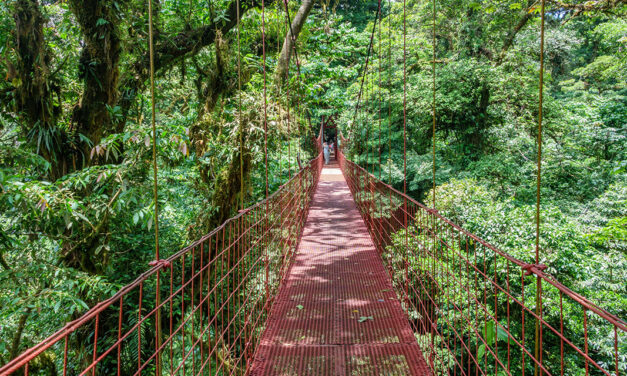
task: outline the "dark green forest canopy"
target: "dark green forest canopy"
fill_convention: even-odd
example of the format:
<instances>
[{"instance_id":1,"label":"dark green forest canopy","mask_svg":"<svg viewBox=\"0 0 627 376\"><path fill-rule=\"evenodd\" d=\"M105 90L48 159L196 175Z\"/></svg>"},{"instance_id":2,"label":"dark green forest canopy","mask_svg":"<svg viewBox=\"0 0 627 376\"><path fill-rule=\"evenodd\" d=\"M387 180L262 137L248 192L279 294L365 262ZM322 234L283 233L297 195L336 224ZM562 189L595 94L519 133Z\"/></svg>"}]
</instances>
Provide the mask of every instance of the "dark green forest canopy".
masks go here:
<instances>
[{"instance_id":1,"label":"dark green forest canopy","mask_svg":"<svg viewBox=\"0 0 627 376\"><path fill-rule=\"evenodd\" d=\"M0 365L104 298L145 270L154 253L150 128L147 4L145 0L8 0L0 4ZM547 0L544 148L542 198L542 261L557 279L623 319L627 317L627 9L625 0L567 1ZM533 260L539 46L539 3L534 1L438 0L436 4L436 193L438 209L450 219L526 263ZM238 44L236 0L154 0L161 247L167 256L204 234L235 213L241 199L248 205L264 197L262 28L260 1L241 0L241 32ZM383 0L380 24L374 24L377 1L318 0L305 14L296 44L301 70L297 75L294 55L285 78L274 75L288 29L281 1L266 1L265 18L270 191L284 183L313 152L312 136L318 132L321 115L337 115L337 123L350 142L347 154L355 161L399 189L403 182L403 22L402 1ZM432 186L432 2L407 0L407 188L412 197L426 202ZM353 118L373 26L375 37L357 119ZM307 1L289 1L292 20ZM599 340L599 352L609 345Z\"/></svg>"}]
</instances>

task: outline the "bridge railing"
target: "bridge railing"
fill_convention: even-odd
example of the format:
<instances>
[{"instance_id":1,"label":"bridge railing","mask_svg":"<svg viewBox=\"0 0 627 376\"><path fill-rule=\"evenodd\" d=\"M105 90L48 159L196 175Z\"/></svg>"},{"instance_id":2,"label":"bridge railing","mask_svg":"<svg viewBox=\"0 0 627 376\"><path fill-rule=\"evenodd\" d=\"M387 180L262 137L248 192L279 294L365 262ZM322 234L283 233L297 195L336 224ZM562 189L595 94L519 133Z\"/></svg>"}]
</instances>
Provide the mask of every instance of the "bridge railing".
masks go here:
<instances>
[{"instance_id":1,"label":"bridge railing","mask_svg":"<svg viewBox=\"0 0 627 376\"><path fill-rule=\"evenodd\" d=\"M164 260L154 262L153 267L110 298L98 304L82 316L0 368L0 375L22 374L61 375L188 375L243 375L247 373L267 319L267 314L299 241L322 166L321 155L310 162L266 200L244 210L193 244Z\"/></svg>"},{"instance_id":2,"label":"bridge railing","mask_svg":"<svg viewBox=\"0 0 627 376\"><path fill-rule=\"evenodd\" d=\"M544 272L542 265L528 264L509 255L453 223L439 214L384 183L339 153L340 166L376 246L388 268L398 295L403 304L421 349L434 373L440 375L625 375L627 371L627 325L620 319L598 307L584 297L572 291ZM537 315L536 307L540 302L542 308Z\"/></svg>"}]
</instances>

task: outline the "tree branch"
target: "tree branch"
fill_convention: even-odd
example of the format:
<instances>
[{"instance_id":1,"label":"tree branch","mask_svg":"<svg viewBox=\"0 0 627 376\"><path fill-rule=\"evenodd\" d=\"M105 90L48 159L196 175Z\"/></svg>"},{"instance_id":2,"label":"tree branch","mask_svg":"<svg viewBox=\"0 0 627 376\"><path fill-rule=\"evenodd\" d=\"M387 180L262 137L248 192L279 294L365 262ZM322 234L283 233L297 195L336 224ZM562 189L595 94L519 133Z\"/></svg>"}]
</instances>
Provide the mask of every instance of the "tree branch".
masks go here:
<instances>
[{"instance_id":1,"label":"tree branch","mask_svg":"<svg viewBox=\"0 0 627 376\"><path fill-rule=\"evenodd\" d=\"M297 39L314 4L314 0L303 0L301 5L292 22L290 27L287 32L276 68L275 73L275 82L279 83L284 81L287 77L286 73L288 68L294 46Z\"/></svg>"},{"instance_id":2,"label":"tree branch","mask_svg":"<svg viewBox=\"0 0 627 376\"><path fill-rule=\"evenodd\" d=\"M182 59L196 54L203 48L214 43L217 33L224 35L237 25L237 1L233 0L229 5L226 12L226 20L211 23L192 30L188 30L172 35L159 34L155 46L155 71L159 73L168 69ZM137 94L144 90L149 76L149 58L147 54L131 65L130 71L122 80L120 86L121 97L119 104L126 116L134 101ZM247 11L260 5L260 0L240 0L240 20ZM269 0L265 2L266 7L271 5L275 0ZM120 122L122 128L125 122ZM117 132L123 130L118 128Z\"/></svg>"},{"instance_id":3,"label":"tree branch","mask_svg":"<svg viewBox=\"0 0 627 376\"><path fill-rule=\"evenodd\" d=\"M573 12L570 18L563 22L565 22L579 15L584 12L607 12L612 10L622 4L627 4L627 0L595 0L572 4L566 3L560 0L548 0L563 10L568 10ZM497 66L501 65L509 49L513 44L514 40L517 35L525 26L534 15L533 9L539 3L536 0L521 12L519 21L511 31L506 38L501 49L496 65Z\"/></svg>"},{"instance_id":4,"label":"tree branch","mask_svg":"<svg viewBox=\"0 0 627 376\"><path fill-rule=\"evenodd\" d=\"M516 36L523 28L533 16L532 10L537 2L534 2L521 12L519 21L512 30L508 34L504 42L500 52L499 57L496 63L496 67L502 64L509 48L512 46Z\"/></svg>"},{"instance_id":5,"label":"tree branch","mask_svg":"<svg viewBox=\"0 0 627 376\"><path fill-rule=\"evenodd\" d=\"M627 4L627 0L595 0L572 4L566 3L559 0L550 0L561 9L573 11L572 15L569 19L579 16L582 12L606 12L614 9L622 4Z\"/></svg>"}]
</instances>

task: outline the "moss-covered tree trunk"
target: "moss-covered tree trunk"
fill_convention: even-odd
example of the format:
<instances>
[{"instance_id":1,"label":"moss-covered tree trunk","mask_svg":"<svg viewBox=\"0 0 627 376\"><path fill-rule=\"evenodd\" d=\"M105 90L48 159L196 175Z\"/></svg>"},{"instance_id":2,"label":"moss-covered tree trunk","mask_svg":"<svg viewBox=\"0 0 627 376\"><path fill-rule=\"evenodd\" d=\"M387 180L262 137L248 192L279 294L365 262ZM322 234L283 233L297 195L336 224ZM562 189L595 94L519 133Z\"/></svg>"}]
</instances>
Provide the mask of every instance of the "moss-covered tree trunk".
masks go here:
<instances>
[{"instance_id":1,"label":"moss-covered tree trunk","mask_svg":"<svg viewBox=\"0 0 627 376\"><path fill-rule=\"evenodd\" d=\"M62 175L65 169L57 154L61 149L62 138L56 124L59 108L53 104L54 89L58 87L50 81L50 70L51 52L45 41L43 29L45 20L41 12L38 0L17 0L15 4L15 10L14 14L15 24L16 67L13 81L16 110L19 114L23 129L31 142L36 148L38 153L51 163L51 174L53 179Z\"/></svg>"},{"instance_id":2,"label":"moss-covered tree trunk","mask_svg":"<svg viewBox=\"0 0 627 376\"><path fill-rule=\"evenodd\" d=\"M79 64L79 75L83 82L83 91L79 102L73 110L72 118L74 131L85 136L91 142L87 142L82 138L76 137L79 151L76 156L76 169L97 161L97 156L91 153L92 146L99 144L106 130L111 128L114 120L111 115L118 100L119 63L121 52L120 40L117 28L119 20L118 11L113 2L106 0L70 0L70 6L82 30L84 41L84 46L81 52Z\"/></svg>"}]
</instances>

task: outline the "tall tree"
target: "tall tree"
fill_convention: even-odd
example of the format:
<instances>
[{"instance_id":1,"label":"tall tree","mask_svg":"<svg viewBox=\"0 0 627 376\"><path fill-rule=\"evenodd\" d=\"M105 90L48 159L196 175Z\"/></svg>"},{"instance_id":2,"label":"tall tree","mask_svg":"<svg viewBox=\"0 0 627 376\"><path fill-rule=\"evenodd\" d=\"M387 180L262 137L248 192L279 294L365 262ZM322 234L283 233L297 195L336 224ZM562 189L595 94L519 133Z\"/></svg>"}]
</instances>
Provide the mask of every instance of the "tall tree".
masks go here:
<instances>
[{"instance_id":1,"label":"tall tree","mask_svg":"<svg viewBox=\"0 0 627 376\"><path fill-rule=\"evenodd\" d=\"M303 0L299 9L294 17L290 26L287 31L277 65L275 72L275 82L283 82L286 78L286 72L289 66L289 64L296 42L301 31L314 4L314 0Z\"/></svg>"},{"instance_id":2,"label":"tall tree","mask_svg":"<svg viewBox=\"0 0 627 376\"><path fill-rule=\"evenodd\" d=\"M15 22L15 33L16 67L9 69L13 81L16 112L20 115L23 130L42 156L52 164L55 177L60 176L59 168L58 153L61 148L62 136L56 125L56 119L59 112L59 107L53 103L53 95L59 90L57 85L51 81L50 72L51 52L44 38L43 30L45 19L41 12L38 0L17 0L15 4L14 18Z\"/></svg>"},{"instance_id":3,"label":"tall tree","mask_svg":"<svg viewBox=\"0 0 627 376\"><path fill-rule=\"evenodd\" d=\"M79 165L74 168L79 168L91 160L91 147L99 143L105 131L111 128L112 119L110 114L111 110L116 104L118 97L119 60L122 51L120 38L118 34L119 12L118 4L107 0L71 0L69 4L82 30L84 45L81 52L79 64L79 77L83 82L83 90L80 100L74 107L72 116L74 131L87 137L78 139L78 156Z\"/></svg>"}]
</instances>

